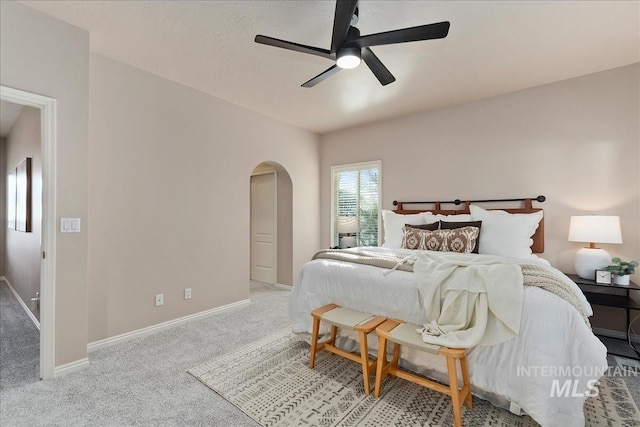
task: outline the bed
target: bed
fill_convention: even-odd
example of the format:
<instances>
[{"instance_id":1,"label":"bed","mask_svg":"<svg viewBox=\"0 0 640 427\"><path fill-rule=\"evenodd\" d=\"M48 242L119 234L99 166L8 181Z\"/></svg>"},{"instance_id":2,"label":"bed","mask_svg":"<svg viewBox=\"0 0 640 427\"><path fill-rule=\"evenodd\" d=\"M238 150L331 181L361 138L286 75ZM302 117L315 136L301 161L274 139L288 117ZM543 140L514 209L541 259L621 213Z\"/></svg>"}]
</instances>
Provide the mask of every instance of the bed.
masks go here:
<instances>
[{"instance_id":1,"label":"bed","mask_svg":"<svg viewBox=\"0 0 640 427\"><path fill-rule=\"evenodd\" d=\"M571 303L542 287L523 286L519 336L496 345L473 347L467 352L474 394L514 413L526 413L543 426L583 426L585 421L583 411L584 401L597 391L596 382L607 369L606 348L593 333L585 318L592 315L591 307L575 283L536 254L544 251L544 222L542 210L532 206L533 200L544 201L543 196L531 199L508 199L524 201L524 207L500 210L482 209L474 201L458 202L464 206L459 209L441 209L442 202L432 202L434 209L404 209L408 202L393 202L398 208L393 211L383 211L385 244L378 248L365 248L370 253L399 257L413 256L417 251L400 247L398 225L407 237L405 223L429 223L437 218L440 224L461 221L481 221L477 251L502 262L533 266L565 284L575 298ZM303 266L292 291L289 309L293 332L308 334L311 330L311 310L328 303L335 303L356 310L419 324L424 323L424 314L418 302L415 273L340 260L322 258L313 260ZM439 357L404 348L401 355L402 363L408 368L439 380L445 380L446 366ZM352 336L347 333L338 343L349 350L357 348ZM369 350L374 354L377 350L377 341L372 337ZM356 253L363 248L348 249Z\"/></svg>"}]
</instances>

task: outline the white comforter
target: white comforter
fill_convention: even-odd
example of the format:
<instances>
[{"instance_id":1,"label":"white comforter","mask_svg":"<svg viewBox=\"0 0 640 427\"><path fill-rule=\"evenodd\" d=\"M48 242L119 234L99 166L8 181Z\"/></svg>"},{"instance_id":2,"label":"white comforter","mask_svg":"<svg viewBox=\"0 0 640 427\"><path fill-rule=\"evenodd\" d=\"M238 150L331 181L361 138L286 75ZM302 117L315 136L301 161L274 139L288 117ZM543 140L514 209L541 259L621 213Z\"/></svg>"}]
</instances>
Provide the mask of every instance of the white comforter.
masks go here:
<instances>
[{"instance_id":1,"label":"white comforter","mask_svg":"<svg viewBox=\"0 0 640 427\"><path fill-rule=\"evenodd\" d=\"M489 347L477 346L468 352L471 382L475 393L501 405L511 405L511 409L519 407L543 426L584 426L583 403L592 392L591 386L607 368L606 348L593 334L577 310L568 303L555 295L536 287L525 287L520 332L517 338ZM311 309L330 303L336 303L348 308L373 314L396 318L415 323L422 323L424 314L419 303L414 273L402 271L392 272L376 267L323 259L308 262L300 272L292 292L289 310L294 332L307 333L311 331ZM402 358L420 370L446 372L446 366L442 358L418 351L403 349ZM586 314L592 316L592 310L579 288L568 278L541 259L529 260L525 262L539 264L561 276L576 289ZM567 381L571 381L571 391L556 392ZM375 248L379 251L395 251L409 255L407 250ZM371 338L371 352L376 350L377 342Z\"/></svg>"}]
</instances>

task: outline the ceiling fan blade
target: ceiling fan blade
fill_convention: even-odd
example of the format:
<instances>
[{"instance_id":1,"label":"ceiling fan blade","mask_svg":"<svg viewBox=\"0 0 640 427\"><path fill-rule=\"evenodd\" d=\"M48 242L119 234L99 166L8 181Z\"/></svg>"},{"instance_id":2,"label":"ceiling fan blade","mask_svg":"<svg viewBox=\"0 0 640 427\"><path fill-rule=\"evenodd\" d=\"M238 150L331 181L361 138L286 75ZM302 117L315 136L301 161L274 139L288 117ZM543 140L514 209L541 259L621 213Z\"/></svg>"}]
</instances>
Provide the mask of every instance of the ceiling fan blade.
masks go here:
<instances>
[{"instance_id":1,"label":"ceiling fan blade","mask_svg":"<svg viewBox=\"0 0 640 427\"><path fill-rule=\"evenodd\" d=\"M309 88L314 86L335 74L342 69L336 66L338 65L334 65L318 75L301 85L303 87L307 87Z\"/></svg>"},{"instance_id":2,"label":"ceiling fan blade","mask_svg":"<svg viewBox=\"0 0 640 427\"><path fill-rule=\"evenodd\" d=\"M382 85L384 86L395 81L396 79L374 53L367 47L362 50L362 58L367 65Z\"/></svg>"},{"instance_id":3,"label":"ceiling fan blade","mask_svg":"<svg viewBox=\"0 0 640 427\"><path fill-rule=\"evenodd\" d=\"M438 23L430 24L402 29L379 33L362 36L348 43L351 45L352 43L362 48L363 47L392 44L426 40L444 38L447 36L451 24L447 21Z\"/></svg>"},{"instance_id":4,"label":"ceiling fan blade","mask_svg":"<svg viewBox=\"0 0 640 427\"><path fill-rule=\"evenodd\" d=\"M331 46L331 52L336 53L343 43L346 37L351 21L353 15L358 4L358 0L337 0L335 12Z\"/></svg>"},{"instance_id":5,"label":"ceiling fan blade","mask_svg":"<svg viewBox=\"0 0 640 427\"><path fill-rule=\"evenodd\" d=\"M335 60L335 55L328 50L287 41L257 34L254 40L257 43L299 52L313 55Z\"/></svg>"}]
</instances>

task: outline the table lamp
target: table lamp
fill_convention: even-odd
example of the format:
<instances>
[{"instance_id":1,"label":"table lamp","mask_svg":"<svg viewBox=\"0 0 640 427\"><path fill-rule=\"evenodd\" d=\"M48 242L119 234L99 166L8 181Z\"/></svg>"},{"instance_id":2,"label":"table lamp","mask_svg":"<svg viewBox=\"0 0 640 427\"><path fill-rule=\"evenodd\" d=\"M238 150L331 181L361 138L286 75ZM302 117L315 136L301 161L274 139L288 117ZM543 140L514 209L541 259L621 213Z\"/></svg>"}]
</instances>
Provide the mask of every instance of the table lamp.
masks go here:
<instances>
[{"instance_id":1,"label":"table lamp","mask_svg":"<svg viewBox=\"0 0 640 427\"><path fill-rule=\"evenodd\" d=\"M340 241L340 248L348 248L357 246L357 242L356 238L357 237L350 235L359 231L358 222L358 218L355 216L339 216L338 219L337 230L339 234L344 234Z\"/></svg>"},{"instance_id":2,"label":"table lamp","mask_svg":"<svg viewBox=\"0 0 640 427\"><path fill-rule=\"evenodd\" d=\"M572 216L570 221L569 234L568 240L574 242L585 242L590 243L588 247L581 248L576 254L575 259L575 268L576 272L580 278L594 280L595 276L595 270L605 268L611 264L611 257L608 252L603 249L596 247L596 243L622 244L622 240L619 216L610 216L588 215L586 216Z\"/></svg>"}]
</instances>

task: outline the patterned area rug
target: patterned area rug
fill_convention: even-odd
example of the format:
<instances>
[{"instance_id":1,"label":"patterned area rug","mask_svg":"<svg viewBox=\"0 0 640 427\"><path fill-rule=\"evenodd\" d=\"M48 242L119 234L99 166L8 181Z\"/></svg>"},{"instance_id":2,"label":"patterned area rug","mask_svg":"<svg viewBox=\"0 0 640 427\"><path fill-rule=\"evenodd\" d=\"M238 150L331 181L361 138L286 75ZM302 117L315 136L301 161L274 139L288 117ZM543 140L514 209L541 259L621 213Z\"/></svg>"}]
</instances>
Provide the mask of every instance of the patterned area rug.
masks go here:
<instances>
[{"instance_id":1,"label":"patterned area rug","mask_svg":"<svg viewBox=\"0 0 640 427\"><path fill-rule=\"evenodd\" d=\"M285 330L192 369L188 372L263 426L324 426L328 427L373 426L453 426L453 417L449 397L403 380L386 378L383 384L383 391L380 399L364 395L361 371L355 362L323 352L318 354L314 371L308 368L309 345ZM640 426L640 413L621 377L603 377L600 382L599 395L588 400L584 408L588 426ZM467 426L538 426L529 416L517 416L486 401L473 397L473 411L463 409L463 424Z\"/></svg>"}]
</instances>

